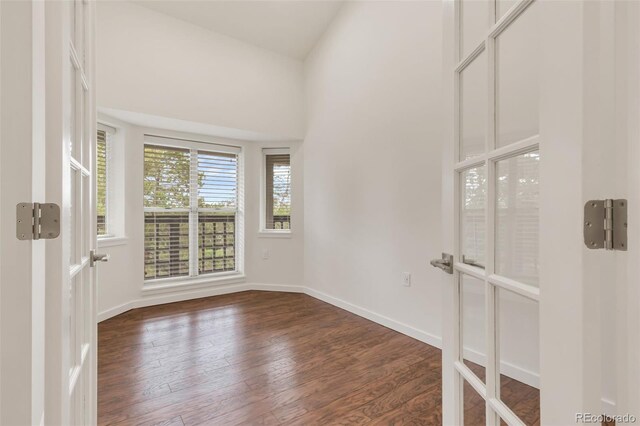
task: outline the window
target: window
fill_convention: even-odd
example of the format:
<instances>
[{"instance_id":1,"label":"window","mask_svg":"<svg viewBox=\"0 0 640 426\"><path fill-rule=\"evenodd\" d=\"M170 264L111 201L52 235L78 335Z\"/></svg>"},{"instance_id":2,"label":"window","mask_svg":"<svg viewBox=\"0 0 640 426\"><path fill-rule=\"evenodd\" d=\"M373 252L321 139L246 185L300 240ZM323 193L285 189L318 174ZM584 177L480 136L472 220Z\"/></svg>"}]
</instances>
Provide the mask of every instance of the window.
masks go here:
<instances>
[{"instance_id":1,"label":"window","mask_svg":"<svg viewBox=\"0 0 640 426\"><path fill-rule=\"evenodd\" d=\"M200 275L238 271L237 221L238 217L238 148L146 136L144 151L144 205L145 249L144 275L146 280L176 277L194 277Z\"/></svg>"},{"instance_id":2,"label":"window","mask_svg":"<svg viewBox=\"0 0 640 426\"><path fill-rule=\"evenodd\" d=\"M290 231L291 225L291 175L290 156L289 149L263 149L265 169L264 206L264 229L267 231Z\"/></svg>"},{"instance_id":3,"label":"window","mask_svg":"<svg viewBox=\"0 0 640 426\"><path fill-rule=\"evenodd\" d=\"M114 234L111 224L112 220L109 210L110 206L109 199L109 182L111 177L109 172L111 159L112 137L115 133L115 129L99 123L97 132L96 155L96 203L97 225L97 235L99 238L110 237Z\"/></svg>"}]
</instances>

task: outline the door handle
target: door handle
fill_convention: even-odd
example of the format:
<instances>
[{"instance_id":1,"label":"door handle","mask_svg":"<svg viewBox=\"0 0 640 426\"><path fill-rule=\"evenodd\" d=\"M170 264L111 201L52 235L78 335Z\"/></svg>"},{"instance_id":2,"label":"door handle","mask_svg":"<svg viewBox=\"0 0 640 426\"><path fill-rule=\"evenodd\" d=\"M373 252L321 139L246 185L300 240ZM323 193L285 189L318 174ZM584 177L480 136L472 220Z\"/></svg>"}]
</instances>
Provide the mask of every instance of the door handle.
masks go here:
<instances>
[{"instance_id":1,"label":"door handle","mask_svg":"<svg viewBox=\"0 0 640 426\"><path fill-rule=\"evenodd\" d=\"M442 259L437 259L431 260L430 264L435 267L439 268L449 274L453 274L453 256L450 254L442 253Z\"/></svg>"},{"instance_id":2,"label":"door handle","mask_svg":"<svg viewBox=\"0 0 640 426\"><path fill-rule=\"evenodd\" d=\"M102 254L96 253L96 251L91 249L89 258L90 262L90 266L92 267L94 266L96 262L108 262L110 258L110 254Z\"/></svg>"}]
</instances>

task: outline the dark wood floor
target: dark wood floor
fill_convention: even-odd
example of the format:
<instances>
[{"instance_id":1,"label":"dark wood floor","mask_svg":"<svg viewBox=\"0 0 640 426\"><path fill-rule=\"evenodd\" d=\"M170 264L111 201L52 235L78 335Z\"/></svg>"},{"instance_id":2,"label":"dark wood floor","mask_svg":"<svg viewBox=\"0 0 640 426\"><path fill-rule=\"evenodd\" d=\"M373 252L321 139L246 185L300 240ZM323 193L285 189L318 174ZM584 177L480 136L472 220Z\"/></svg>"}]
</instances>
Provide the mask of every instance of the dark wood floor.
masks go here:
<instances>
[{"instance_id":1,"label":"dark wood floor","mask_svg":"<svg viewBox=\"0 0 640 426\"><path fill-rule=\"evenodd\" d=\"M400 424L431 425L441 424L441 352L437 349L340 309L302 294L259 292L253 291L133 310L99 324L98 423L102 425L233 425L237 424L270 425ZM465 392L465 425L484 425L481 400L475 398L471 392ZM526 407L532 406L532 388L512 380L508 391L513 395L521 395ZM524 417L525 422L535 424L540 416L528 407L529 417Z\"/></svg>"}]
</instances>

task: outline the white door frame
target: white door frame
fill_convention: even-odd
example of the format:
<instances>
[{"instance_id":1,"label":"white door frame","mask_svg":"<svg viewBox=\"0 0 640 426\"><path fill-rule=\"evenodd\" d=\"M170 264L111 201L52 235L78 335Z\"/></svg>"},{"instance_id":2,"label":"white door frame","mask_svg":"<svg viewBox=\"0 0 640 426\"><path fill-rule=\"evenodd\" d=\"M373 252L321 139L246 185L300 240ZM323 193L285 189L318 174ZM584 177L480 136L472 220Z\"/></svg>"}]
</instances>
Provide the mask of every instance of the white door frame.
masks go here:
<instances>
[{"instance_id":1,"label":"white door frame","mask_svg":"<svg viewBox=\"0 0 640 426\"><path fill-rule=\"evenodd\" d=\"M628 216L631 220L628 228L630 244L627 259L618 259L619 270L624 271L617 280L616 295L617 305L616 328L618 337L616 351L617 378L616 401L617 414L622 415L628 413L640 418L640 349L640 265L638 261L640 254L640 224L636 222L640 215L640 140L640 2L621 2L615 10L616 28L618 38L616 63L617 67L616 81L617 111L616 133L620 144L624 147L623 154L619 159L620 166L625 173L618 175L621 187L625 187L628 195Z\"/></svg>"},{"instance_id":2,"label":"white door frame","mask_svg":"<svg viewBox=\"0 0 640 426\"><path fill-rule=\"evenodd\" d=\"M627 253L587 250L582 241L583 204L590 199L615 198L633 198L620 189L620 180L609 178L607 173L619 169L620 149L612 136L614 99L610 94L616 83L611 53L619 40L614 39L616 3L603 1L579 2L538 1L541 15L540 48L540 156L540 354L541 424L575 424L577 413L602 414L602 332L602 319L601 292L607 277L615 276L616 265L626 261ZM454 205L457 201L457 183L453 173L455 162L454 102L457 35L455 29L455 2L444 2L444 71L445 143L443 153L443 252L456 253ZM457 330L459 320L455 277L443 276L444 295L443 340L443 424L460 425L459 395L462 381L454 366L461 348ZM625 354L638 353L636 336ZM627 384L630 360L624 371L617 376ZM638 325L637 310L629 309L626 315L636 315L629 323ZM634 365L634 380L638 377L638 365ZM495 366L487 366L487 377ZM487 425L496 421L487 416ZM633 304L637 308L637 288ZM491 202L486 214L492 215ZM514 7L525 6L526 0Z\"/></svg>"},{"instance_id":3,"label":"white door frame","mask_svg":"<svg viewBox=\"0 0 640 426\"><path fill-rule=\"evenodd\" d=\"M15 205L21 202L45 202L44 150L45 146L45 66L44 2L2 2L0 13L0 61L1 69L0 170L1 194L0 252L0 424L42 424L44 411L45 359L44 311L45 303L45 241L21 241L16 238Z\"/></svg>"}]
</instances>

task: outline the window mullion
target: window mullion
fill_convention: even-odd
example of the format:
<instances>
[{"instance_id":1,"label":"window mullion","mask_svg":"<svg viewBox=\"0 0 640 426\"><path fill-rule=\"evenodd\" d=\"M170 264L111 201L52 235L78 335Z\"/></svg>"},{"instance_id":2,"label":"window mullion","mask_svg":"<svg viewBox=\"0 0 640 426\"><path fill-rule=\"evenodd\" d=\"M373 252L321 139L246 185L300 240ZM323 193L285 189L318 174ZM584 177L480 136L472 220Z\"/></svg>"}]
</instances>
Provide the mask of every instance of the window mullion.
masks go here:
<instances>
[{"instance_id":1,"label":"window mullion","mask_svg":"<svg viewBox=\"0 0 640 426\"><path fill-rule=\"evenodd\" d=\"M194 277L198 275L198 192L198 157L197 150L191 148L190 153L190 203L189 226L189 255L190 260L189 264L190 276Z\"/></svg>"}]
</instances>

